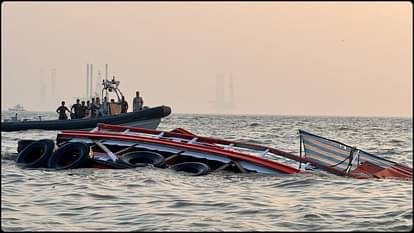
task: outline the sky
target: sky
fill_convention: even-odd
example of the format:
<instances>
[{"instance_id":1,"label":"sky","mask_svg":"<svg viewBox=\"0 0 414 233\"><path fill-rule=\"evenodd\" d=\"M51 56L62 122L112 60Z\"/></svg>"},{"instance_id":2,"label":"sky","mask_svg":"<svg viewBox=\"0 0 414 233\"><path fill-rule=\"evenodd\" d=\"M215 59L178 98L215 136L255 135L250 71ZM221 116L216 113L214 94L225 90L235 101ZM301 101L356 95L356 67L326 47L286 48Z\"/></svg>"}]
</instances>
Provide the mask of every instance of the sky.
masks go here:
<instances>
[{"instance_id":1,"label":"sky","mask_svg":"<svg viewBox=\"0 0 414 233\"><path fill-rule=\"evenodd\" d=\"M412 4L408 2L2 2L1 43L1 110L20 104L30 111L54 111L63 99L70 106L76 98L86 96L86 64L93 64L93 77L105 77L105 63L109 68L108 77L115 76L120 82L120 88L130 105L137 89L144 100L144 105L153 106L166 105L171 107L173 113L205 114L246 114L271 115L412 117Z\"/></svg>"}]
</instances>

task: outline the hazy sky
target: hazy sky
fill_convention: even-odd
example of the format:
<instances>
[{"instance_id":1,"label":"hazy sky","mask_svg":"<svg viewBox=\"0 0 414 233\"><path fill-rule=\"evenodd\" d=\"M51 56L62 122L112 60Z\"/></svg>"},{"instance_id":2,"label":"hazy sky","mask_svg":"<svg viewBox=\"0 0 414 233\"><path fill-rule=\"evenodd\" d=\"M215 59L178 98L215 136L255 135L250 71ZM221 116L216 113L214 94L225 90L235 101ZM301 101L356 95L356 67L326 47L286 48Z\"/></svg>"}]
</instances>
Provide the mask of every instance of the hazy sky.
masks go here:
<instances>
[{"instance_id":1,"label":"hazy sky","mask_svg":"<svg viewBox=\"0 0 414 233\"><path fill-rule=\"evenodd\" d=\"M121 82L120 87L130 104L136 90L140 90L146 105L169 105L175 113L216 113L216 76L221 73L225 77L233 76L234 107L226 112L237 114L362 116L412 116L412 3L406 2L191 2L2 2L2 47L1 98L2 110L19 103L31 110L47 110L54 111L61 100L71 103L74 97L86 95L86 63L94 64L94 78L99 70L104 74L105 64L109 64L109 76L115 75ZM51 88L51 70L56 68L56 82L55 99Z\"/></svg>"}]
</instances>

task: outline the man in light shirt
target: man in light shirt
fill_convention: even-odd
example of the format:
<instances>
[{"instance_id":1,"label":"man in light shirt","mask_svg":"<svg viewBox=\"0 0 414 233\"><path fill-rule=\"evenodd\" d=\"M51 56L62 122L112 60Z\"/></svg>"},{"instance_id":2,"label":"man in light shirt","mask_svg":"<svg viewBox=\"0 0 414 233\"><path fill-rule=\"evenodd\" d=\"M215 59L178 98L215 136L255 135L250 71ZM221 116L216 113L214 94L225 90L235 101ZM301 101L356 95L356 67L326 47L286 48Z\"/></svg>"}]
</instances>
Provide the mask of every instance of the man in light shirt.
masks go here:
<instances>
[{"instance_id":1,"label":"man in light shirt","mask_svg":"<svg viewBox=\"0 0 414 233\"><path fill-rule=\"evenodd\" d=\"M136 112L142 110L143 106L143 98L139 96L139 91L136 91L136 97L133 98L133 111Z\"/></svg>"}]
</instances>

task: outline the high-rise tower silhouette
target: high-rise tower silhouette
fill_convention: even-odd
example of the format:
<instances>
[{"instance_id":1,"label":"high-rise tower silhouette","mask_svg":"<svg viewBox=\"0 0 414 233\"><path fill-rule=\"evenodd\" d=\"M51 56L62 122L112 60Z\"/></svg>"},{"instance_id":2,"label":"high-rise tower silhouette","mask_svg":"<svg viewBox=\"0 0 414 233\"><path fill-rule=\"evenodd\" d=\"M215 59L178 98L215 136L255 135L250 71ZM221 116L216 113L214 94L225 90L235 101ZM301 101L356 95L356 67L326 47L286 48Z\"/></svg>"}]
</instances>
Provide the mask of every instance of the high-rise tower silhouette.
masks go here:
<instances>
[{"instance_id":1,"label":"high-rise tower silhouette","mask_svg":"<svg viewBox=\"0 0 414 233\"><path fill-rule=\"evenodd\" d=\"M56 94L56 68L53 68L51 71L51 98L53 102L53 104L55 107L58 102L59 104L58 96ZM60 95L59 97L60 98Z\"/></svg>"},{"instance_id":2,"label":"high-rise tower silhouette","mask_svg":"<svg viewBox=\"0 0 414 233\"><path fill-rule=\"evenodd\" d=\"M234 107L234 89L233 76L231 73L229 78L226 78L223 73L219 73L217 74L216 75L216 92L215 107L216 113L220 114L225 113L231 113ZM228 89L224 87L228 86Z\"/></svg>"}]
</instances>

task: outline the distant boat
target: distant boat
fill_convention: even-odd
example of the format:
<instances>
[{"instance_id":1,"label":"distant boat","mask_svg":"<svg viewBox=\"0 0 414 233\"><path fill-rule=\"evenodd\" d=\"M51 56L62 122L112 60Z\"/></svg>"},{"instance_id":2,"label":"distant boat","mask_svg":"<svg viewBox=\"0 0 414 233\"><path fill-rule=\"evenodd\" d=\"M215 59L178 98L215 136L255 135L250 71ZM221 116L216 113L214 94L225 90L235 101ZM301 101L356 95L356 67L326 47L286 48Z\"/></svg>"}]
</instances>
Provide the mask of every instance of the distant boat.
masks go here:
<instances>
[{"instance_id":1,"label":"distant boat","mask_svg":"<svg viewBox=\"0 0 414 233\"><path fill-rule=\"evenodd\" d=\"M12 108L8 108L9 111L26 111L22 105L18 104L13 107Z\"/></svg>"}]
</instances>

